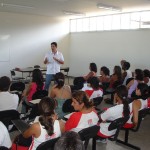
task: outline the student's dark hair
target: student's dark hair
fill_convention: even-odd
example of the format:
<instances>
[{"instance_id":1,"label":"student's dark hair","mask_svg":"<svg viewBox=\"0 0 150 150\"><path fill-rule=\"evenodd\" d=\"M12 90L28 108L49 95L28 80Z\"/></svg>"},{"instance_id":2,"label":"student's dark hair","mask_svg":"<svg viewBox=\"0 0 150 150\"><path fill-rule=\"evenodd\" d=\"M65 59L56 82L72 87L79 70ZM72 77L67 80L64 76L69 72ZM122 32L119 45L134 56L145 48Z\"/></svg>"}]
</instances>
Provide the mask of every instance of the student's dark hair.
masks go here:
<instances>
[{"instance_id":1,"label":"student's dark hair","mask_svg":"<svg viewBox=\"0 0 150 150\"><path fill-rule=\"evenodd\" d=\"M40 122L43 127L44 125L44 127L47 131L48 135L52 136L51 135L55 132L54 131L53 125L54 123L52 118L55 113L54 109L55 110L56 103L55 105L55 100L49 97L45 97L42 99L41 100L38 106L39 111L40 115L39 122Z\"/></svg>"},{"instance_id":2,"label":"student's dark hair","mask_svg":"<svg viewBox=\"0 0 150 150\"><path fill-rule=\"evenodd\" d=\"M143 71L140 69L135 69L136 79L137 80L143 81L144 75Z\"/></svg>"},{"instance_id":3,"label":"student's dark hair","mask_svg":"<svg viewBox=\"0 0 150 150\"><path fill-rule=\"evenodd\" d=\"M127 118L128 119L130 113L128 101L127 97L128 95L128 90L126 86L122 85L121 85L117 87L115 92L121 100L123 105L123 112L124 118Z\"/></svg>"},{"instance_id":4,"label":"student's dark hair","mask_svg":"<svg viewBox=\"0 0 150 150\"><path fill-rule=\"evenodd\" d=\"M119 81L123 80L122 79L122 76L121 67L119 66L114 66L114 74L117 75Z\"/></svg>"},{"instance_id":5,"label":"student's dark hair","mask_svg":"<svg viewBox=\"0 0 150 150\"><path fill-rule=\"evenodd\" d=\"M124 70L128 70L130 67L130 63L128 62L124 62L123 64L123 68Z\"/></svg>"},{"instance_id":6,"label":"student's dark hair","mask_svg":"<svg viewBox=\"0 0 150 150\"><path fill-rule=\"evenodd\" d=\"M91 71L97 72L97 65L94 63L90 63L90 67Z\"/></svg>"},{"instance_id":7,"label":"student's dark hair","mask_svg":"<svg viewBox=\"0 0 150 150\"><path fill-rule=\"evenodd\" d=\"M0 150L11 150L9 148L2 146L0 146Z\"/></svg>"},{"instance_id":8,"label":"student's dark hair","mask_svg":"<svg viewBox=\"0 0 150 150\"><path fill-rule=\"evenodd\" d=\"M83 143L80 138L79 134L73 131L68 131L64 133L58 140L55 144L54 150L83 150L85 149Z\"/></svg>"},{"instance_id":9,"label":"student's dark hair","mask_svg":"<svg viewBox=\"0 0 150 150\"><path fill-rule=\"evenodd\" d=\"M57 46L57 42L52 42L51 45L55 45L56 48Z\"/></svg>"},{"instance_id":10,"label":"student's dark hair","mask_svg":"<svg viewBox=\"0 0 150 150\"><path fill-rule=\"evenodd\" d=\"M84 104L84 106L87 108L91 108L93 106L93 102L91 101L90 100L87 94L83 91L75 91L72 95L73 98L76 99L79 104L85 103Z\"/></svg>"},{"instance_id":11,"label":"student's dark hair","mask_svg":"<svg viewBox=\"0 0 150 150\"><path fill-rule=\"evenodd\" d=\"M144 71L143 69L144 77L149 77L150 79L150 71L148 69L145 69Z\"/></svg>"},{"instance_id":12,"label":"student's dark hair","mask_svg":"<svg viewBox=\"0 0 150 150\"><path fill-rule=\"evenodd\" d=\"M43 81L43 76L41 70L37 69L34 69L32 75L32 82L35 82L37 85L37 91L40 90L44 89L43 88L44 82L43 84L44 79Z\"/></svg>"},{"instance_id":13,"label":"student's dark hair","mask_svg":"<svg viewBox=\"0 0 150 150\"><path fill-rule=\"evenodd\" d=\"M141 97L144 101L145 100L149 97L149 88L147 84L143 83L140 83L137 85L137 89L139 89L141 93L140 99Z\"/></svg>"},{"instance_id":14,"label":"student's dark hair","mask_svg":"<svg viewBox=\"0 0 150 150\"><path fill-rule=\"evenodd\" d=\"M100 86L99 83L100 82L98 78L96 77L91 77L89 81L90 84L93 89L95 90L99 89Z\"/></svg>"},{"instance_id":15,"label":"student's dark hair","mask_svg":"<svg viewBox=\"0 0 150 150\"><path fill-rule=\"evenodd\" d=\"M101 72L102 70L104 74L109 76L110 75L110 71L107 67L103 66L102 68L101 66Z\"/></svg>"},{"instance_id":16,"label":"student's dark hair","mask_svg":"<svg viewBox=\"0 0 150 150\"><path fill-rule=\"evenodd\" d=\"M11 82L9 77L5 76L4 76L0 78L0 91L8 91L9 87Z\"/></svg>"},{"instance_id":17,"label":"student's dark hair","mask_svg":"<svg viewBox=\"0 0 150 150\"><path fill-rule=\"evenodd\" d=\"M57 83L56 88L60 89L61 88L64 86L65 78L64 74L61 72L57 72L59 73L56 73L54 77L56 82Z\"/></svg>"}]
</instances>

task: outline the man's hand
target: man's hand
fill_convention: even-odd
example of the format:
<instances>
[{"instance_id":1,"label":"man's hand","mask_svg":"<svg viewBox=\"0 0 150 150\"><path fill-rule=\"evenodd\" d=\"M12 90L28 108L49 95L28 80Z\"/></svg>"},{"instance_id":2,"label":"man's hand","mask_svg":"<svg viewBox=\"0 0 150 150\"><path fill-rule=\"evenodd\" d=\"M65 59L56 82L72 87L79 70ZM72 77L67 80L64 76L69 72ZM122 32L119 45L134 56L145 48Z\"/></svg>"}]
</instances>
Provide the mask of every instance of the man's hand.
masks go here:
<instances>
[{"instance_id":1,"label":"man's hand","mask_svg":"<svg viewBox=\"0 0 150 150\"><path fill-rule=\"evenodd\" d=\"M47 64L48 62L47 56L44 61L44 64Z\"/></svg>"}]
</instances>

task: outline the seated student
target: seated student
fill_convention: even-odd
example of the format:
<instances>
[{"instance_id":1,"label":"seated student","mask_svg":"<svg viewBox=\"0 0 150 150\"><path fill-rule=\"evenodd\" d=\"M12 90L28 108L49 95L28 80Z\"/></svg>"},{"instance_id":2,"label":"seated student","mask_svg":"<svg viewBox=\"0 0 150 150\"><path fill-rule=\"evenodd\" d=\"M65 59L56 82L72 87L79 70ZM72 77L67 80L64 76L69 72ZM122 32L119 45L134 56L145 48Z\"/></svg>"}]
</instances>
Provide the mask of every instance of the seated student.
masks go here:
<instances>
[{"instance_id":1,"label":"seated student","mask_svg":"<svg viewBox=\"0 0 150 150\"><path fill-rule=\"evenodd\" d=\"M0 111L9 110L13 109L16 110L18 106L19 99L18 95L14 94L12 94L8 92L9 88L11 82L9 77L5 76L4 76L0 78Z\"/></svg>"},{"instance_id":2,"label":"seated student","mask_svg":"<svg viewBox=\"0 0 150 150\"><path fill-rule=\"evenodd\" d=\"M4 124L0 121L0 146L4 146L5 147L10 148L12 144L10 137L10 136L7 129Z\"/></svg>"},{"instance_id":3,"label":"seated student","mask_svg":"<svg viewBox=\"0 0 150 150\"><path fill-rule=\"evenodd\" d=\"M55 113L55 101L52 99L48 97L46 97L42 99L39 104L39 111L41 115L35 119L39 121L34 123L30 126L30 128L26 130L23 134L24 139L25 138L28 138L32 136L33 137L32 142L30 146L29 150L36 150L36 149L41 143L51 139L56 138L60 136L61 136L61 132L63 131L63 125L60 120L59 122L57 119L57 115Z\"/></svg>"},{"instance_id":4,"label":"seated student","mask_svg":"<svg viewBox=\"0 0 150 150\"><path fill-rule=\"evenodd\" d=\"M148 108L148 104L149 102L148 98L150 93L149 92L149 88L147 84L143 83L139 83L136 89L136 94L138 97L138 99L133 101L133 112L134 118L133 118L134 120L133 121L135 126L137 125L138 121L138 112L143 109Z\"/></svg>"},{"instance_id":5,"label":"seated student","mask_svg":"<svg viewBox=\"0 0 150 150\"><path fill-rule=\"evenodd\" d=\"M92 101L90 101L87 95L84 91L77 91L73 93L72 98L73 96L72 101L72 105L77 112L73 112L70 116L68 120L66 121L65 126L65 131L67 131L71 130L77 132L78 132L83 129L91 126L96 125L99 119L95 110L93 106L93 105Z\"/></svg>"},{"instance_id":6,"label":"seated student","mask_svg":"<svg viewBox=\"0 0 150 150\"><path fill-rule=\"evenodd\" d=\"M133 92L134 91L135 91L138 84L139 83L143 83L143 76L144 78L143 71L140 69L135 69L135 79L131 80L127 85L128 91L128 96L129 98L133 97L131 96Z\"/></svg>"},{"instance_id":7,"label":"seated student","mask_svg":"<svg viewBox=\"0 0 150 150\"><path fill-rule=\"evenodd\" d=\"M32 75L32 81L29 85L27 89L23 92L23 96L26 96L28 101L31 101L32 99L33 94L37 91L39 90L43 90L44 88L44 82L42 72L38 69L34 69Z\"/></svg>"},{"instance_id":8,"label":"seated student","mask_svg":"<svg viewBox=\"0 0 150 150\"><path fill-rule=\"evenodd\" d=\"M75 133L77 132L72 131L68 131L64 133L55 144L54 150L84 150L84 146L83 143L80 138L79 134Z\"/></svg>"},{"instance_id":9,"label":"seated student","mask_svg":"<svg viewBox=\"0 0 150 150\"><path fill-rule=\"evenodd\" d=\"M89 67L90 71L87 75L83 76L84 80L86 81L91 77L96 76L97 72L97 67L95 63L90 63Z\"/></svg>"},{"instance_id":10,"label":"seated student","mask_svg":"<svg viewBox=\"0 0 150 150\"><path fill-rule=\"evenodd\" d=\"M121 117L123 117L127 119L127 121L129 116L132 109L132 105L130 104L129 106L127 96L128 96L128 92L127 88L123 85L121 85L117 87L116 90L114 97L115 104L116 102L117 104L117 105L110 108L109 108L100 115L100 129L98 133L98 135L100 138L99 140L103 142L106 142L106 138L110 137L115 134L116 130L116 129L109 131L108 128L110 124L110 121L113 121Z\"/></svg>"},{"instance_id":11,"label":"seated student","mask_svg":"<svg viewBox=\"0 0 150 150\"><path fill-rule=\"evenodd\" d=\"M130 63L128 62L124 62L122 68L123 72L122 76L123 80L123 85L127 85L126 84L127 79L132 77L132 73L129 69L130 67Z\"/></svg>"},{"instance_id":12,"label":"seated student","mask_svg":"<svg viewBox=\"0 0 150 150\"><path fill-rule=\"evenodd\" d=\"M109 88L117 88L115 87L119 85L116 85L116 83L121 84L122 82L122 78L121 67L119 66L115 66L113 72L113 73L110 79L110 83Z\"/></svg>"},{"instance_id":13,"label":"seated student","mask_svg":"<svg viewBox=\"0 0 150 150\"><path fill-rule=\"evenodd\" d=\"M143 71L144 75L144 83L146 83L149 87L150 85L150 71L147 69L146 69Z\"/></svg>"},{"instance_id":14,"label":"seated student","mask_svg":"<svg viewBox=\"0 0 150 150\"><path fill-rule=\"evenodd\" d=\"M91 89L86 89L85 91L88 95L90 100L97 97L102 97L103 95L103 91L100 87L99 80L97 77L91 77L89 81L89 82Z\"/></svg>"},{"instance_id":15,"label":"seated student","mask_svg":"<svg viewBox=\"0 0 150 150\"><path fill-rule=\"evenodd\" d=\"M110 71L107 67L103 66L102 68L101 66L100 73L101 77L100 75L100 81L101 83L105 83L110 82Z\"/></svg>"},{"instance_id":16,"label":"seated student","mask_svg":"<svg viewBox=\"0 0 150 150\"><path fill-rule=\"evenodd\" d=\"M71 99L72 95L71 94L71 90L69 85L65 85L64 82L65 84L65 77L63 73L59 72L60 73L56 73L55 78L54 76L56 83L52 88L50 93L50 97L55 98L57 100L57 104L56 111L58 113L58 117L61 118L65 115L62 111L62 107L65 101L65 100L70 99Z\"/></svg>"}]
</instances>

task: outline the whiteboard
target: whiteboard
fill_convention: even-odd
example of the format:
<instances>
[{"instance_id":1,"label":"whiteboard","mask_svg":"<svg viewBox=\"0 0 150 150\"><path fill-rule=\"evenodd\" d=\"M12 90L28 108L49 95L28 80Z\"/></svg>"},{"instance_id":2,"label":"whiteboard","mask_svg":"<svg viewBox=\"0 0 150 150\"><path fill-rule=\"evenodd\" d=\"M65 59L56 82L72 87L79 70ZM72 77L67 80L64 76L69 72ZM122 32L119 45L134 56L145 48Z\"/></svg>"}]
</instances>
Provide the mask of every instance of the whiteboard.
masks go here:
<instances>
[{"instance_id":1,"label":"whiteboard","mask_svg":"<svg viewBox=\"0 0 150 150\"><path fill-rule=\"evenodd\" d=\"M0 35L0 62L5 61L6 61L6 62L10 60L10 52L9 41L10 35Z\"/></svg>"}]
</instances>

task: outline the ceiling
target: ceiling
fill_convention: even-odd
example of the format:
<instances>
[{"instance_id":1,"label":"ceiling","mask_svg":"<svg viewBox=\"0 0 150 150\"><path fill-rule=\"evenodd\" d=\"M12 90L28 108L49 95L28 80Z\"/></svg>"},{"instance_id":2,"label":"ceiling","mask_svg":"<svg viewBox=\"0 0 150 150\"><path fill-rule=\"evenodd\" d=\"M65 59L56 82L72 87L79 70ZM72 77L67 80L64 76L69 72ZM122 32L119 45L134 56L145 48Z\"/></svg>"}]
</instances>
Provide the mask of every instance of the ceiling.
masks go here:
<instances>
[{"instance_id":1,"label":"ceiling","mask_svg":"<svg viewBox=\"0 0 150 150\"><path fill-rule=\"evenodd\" d=\"M150 0L0 0L0 12L5 12L22 13L27 14L40 15L52 17L66 17L73 18L78 16L72 15L67 15L62 12L65 11L69 11L73 12L84 13L86 17L87 16L101 15L108 14L118 13L119 12L103 9L99 9L97 8L97 4L100 3L107 5L109 5L121 8L123 10L120 12L142 11L140 10L150 10Z\"/></svg>"}]
</instances>

